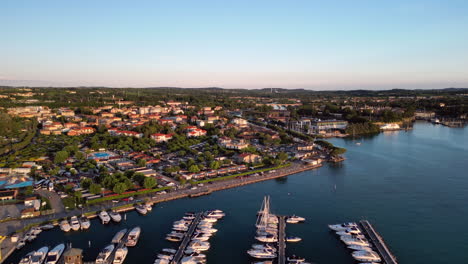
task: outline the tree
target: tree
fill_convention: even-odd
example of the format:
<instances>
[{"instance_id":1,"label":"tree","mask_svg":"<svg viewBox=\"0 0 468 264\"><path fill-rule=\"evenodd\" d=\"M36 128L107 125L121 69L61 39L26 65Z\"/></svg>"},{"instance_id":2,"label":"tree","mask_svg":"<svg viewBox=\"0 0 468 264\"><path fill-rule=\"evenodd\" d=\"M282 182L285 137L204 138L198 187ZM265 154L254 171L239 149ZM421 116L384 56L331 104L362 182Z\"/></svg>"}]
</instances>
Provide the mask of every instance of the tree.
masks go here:
<instances>
[{"instance_id":1,"label":"tree","mask_svg":"<svg viewBox=\"0 0 468 264\"><path fill-rule=\"evenodd\" d=\"M112 188L114 189L112 189L114 193L121 194L125 192L126 191L126 187L125 183L118 183Z\"/></svg>"},{"instance_id":2,"label":"tree","mask_svg":"<svg viewBox=\"0 0 468 264\"><path fill-rule=\"evenodd\" d=\"M193 165L189 167L188 171L192 173L196 173L200 171L199 167L197 165Z\"/></svg>"},{"instance_id":3,"label":"tree","mask_svg":"<svg viewBox=\"0 0 468 264\"><path fill-rule=\"evenodd\" d=\"M132 180L136 182L141 186L142 186L146 177L145 176L143 173L136 173L132 176Z\"/></svg>"},{"instance_id":4,"label":"tree","mask_svg":"<svg viewBox=\"0 0 468 264\"><path fill-rule=\"evenodd\" d=\"M282 152L281 152L279 153L278 153L277 157L280 161L284 161L288 159L288 155L286 153Z\"/></svg>"},{"instance_id":5,"label":"tree","mask_svg":"<svg viewBox=\"0 0 468 264\"><path fill-rule=\"evenodd\" d=\"M67 151L63 150L62 151L58 151L55 156L54 161L54 163L58 164L63 162L69 157L69 153Z\"/></svg>"},{"instance_id":6,"label":"tree","mask_svg":"<svg viewBox=\"0 0 468 264\"><path fill-rule=\"evenodd\" d=\"M343 154L347 151L345 148L334 147L332 151L329 153L333 156L335 156Z\"/></svg>"},{"instance_id":7,"label":"tree","mask_svg":"<svg viewBox=\"0 0 468 264\"><path fill-rule=\"evenodd\" d=\"M33 194L34 190L32 186L27 186L25 191L25 195L28 196Z\"/></svg>"},{"instance_id":8,"label":"tree","mask_svg":"<svg viewBox=\"0 0 468 264\"><path fill-rule=\"evenodd\" d=\"M155 178L150 177L146 177L144 180L144 185L143 183L144 188L149 189L154 188L152 187L156 186L157 182Z\"/></svg>"},{"instance_id":9,"label":"tree","mask_svg":"<svg viewBox=\"0 0 468 264\"><path fill-rule=\"evenodd\" d=\"M137 162L137 166L141 167L145 167L146 165L146 160L144 159L139 159Z\"/></svg>"},{"instance_id":10,"label":"tree","mask_svg":"<svg viewBox=\"0 0 468 264\"><path fill-rule=\"evenodd\" d=\"M82 180L81 181L80 183L82 188L87 189L89 188L92 183L92 180L88 178L86 178Z\"/></svg>"},{"instance_id":11,"label":"tree","mask_svg":"<svg viewBox=\"0 0 468 264\"><path fill-rule=\"evenodd\" d=\"M210 164L210 168L214 170L216 170L220 168L220 162L218 161L212 161Z\"/></svg>"},{"instance_id":12,"label":"tree","mask_svg":"<svg viewBox=\"0 0 468 264\"><path fill-rule=\"evenodd\" d=\"M96 184L94 183L89 186L89 191L94 194L100 194L101 192L102 187L101 186L100 184Z\"/></svg>"}]
</instances>

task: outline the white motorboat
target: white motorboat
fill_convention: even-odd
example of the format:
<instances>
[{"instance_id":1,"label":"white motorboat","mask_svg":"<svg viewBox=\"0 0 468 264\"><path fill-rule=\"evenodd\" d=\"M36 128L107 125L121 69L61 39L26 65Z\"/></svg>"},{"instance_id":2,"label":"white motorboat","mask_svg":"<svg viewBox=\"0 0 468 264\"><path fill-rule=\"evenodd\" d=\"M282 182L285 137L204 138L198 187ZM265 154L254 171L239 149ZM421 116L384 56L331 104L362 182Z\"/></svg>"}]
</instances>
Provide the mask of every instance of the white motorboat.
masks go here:
<instances>
[{"instance_id":1,"label":"white motorboat","mask_svg":"<svg viewBox=\"0 0 468 264\"><path fill-rule=\"evenodd\" d=\"M50 224L47 224L40 227L42 230L50 230L54 228L54 225Z\"/></svg>"},{"instance_id":2,"label":"white motorboat","mask_svg":"<svg viewBox=\"0 0 468 264\"><path fill-rule=\"evenodd\" d=\"M169 264L170 262L170 260L164 259L156 259L154 263L155 264Z\"/></svg>"},{"instance_id":3,"label":"white motorboat","mask_svg":"<svg viewBox=\"0 0 468 264\"><path fill-rule=\"evenodd\" d=\"M360 229L356 227L351 227L353 228L349 228L345 230L337 231L336 234L341 236L342 235L358 235L362 234Z\"/></svg>"},{"instance_id":4,"label":"white motorboat","mask_svg":"<svg viewBox=\"0 0 468 264\"><path fill-rule=\"evenodd\" d=\"M206 216L210 218L220 219L224 217L225 216L225 212L224 214L221 210L214 210L212 211L208 211L206 212Z\"/></svg>"},{"instance_id":5,"label":"white motorboat","mask_svg":"<svg viewBox=\"0 0 468 264\"><path fill-rule=\"evenodd\" d=\"M277 236L272 235L269 235L265 236L257 236L254 238L258 240L258 241L266 243L277 242L278 240Z\"/></svg>"},{"instance_id":6,"label":"white motorboat","mask_svg":"<svg viewBox=\"0 0 468 264\"><path fill-rule=\"evenodd\" d=\"M352 250L361 251L372 251L372 248L367 246L353 245L349 245L348 248Z\"/></svg>"},{"instance_id":7,"label":"white motorboat","mask_svg":"<svg viewBox=\"0 0 468 264\"><path fill-rule=\"evenodd\" d=\"M89 219L87 217L83 216L81 218L80 216L79 222L82 230L86 230L90 228L91 223Z\"/></svg>"},{"instance_id":8,"label":"white motorboat","mask_svg":"<svg viewBox=\"0 0 468 264\"><path fill-rule=\"evenodd\" d=\"M161 250L161 253L172 254L174 254L178 251L175 249L169 248L165 248Z\"/></svg>"},{"instance_id":9,"label":"white motorboat","mask_svg":"<svg viewBox=\"0 0 468 264\"><path fill-rule=\"evenodd\" d=\"M294 221L303 222L306 220L304 217L296 216L297 215L294 215L290 216L286 219Z\"/></svg>"},{"instance_id":10,"label":"white motorboat","mask_svg":"<svg viewBox=\"0 0 468 264\"><path fill-rule=\"evenodd\" d=\"M286 223L293 224L301 223L299 222L301 221L291 219L287 218L289 219L286 219Z\"/></svg>"},{"instance_id":11,"label":"white motorboat","mask_svg":"<svg viewBox=\"0 0 468 264\"><path fill-rule=\"evenodd\" d=\"M127 240L125 244L126 246L131 247L135 246L137 243L141 234L141 228L139 227L134 227L129 233L127 237Z\"/></svg>"},{"instance_id":12,"label":"white motorboat","mask_svg":"<svg viewBox=\"0 0 468 264\"><path fill-rule=\"evenodd\" d=\"M119 223L122 219L121 215L120 214L120 213L113 211L112 210L109 214L109 215L112 220L113 221L117 223Z\"/></svg>"},{"instance_id":13,"label":"white motorboat","mask_svg":"<svg viewBox=\"0 0 468 264\"><path fill-rule=\"evenodd\" d=\"M62 243L53 248L47 255L46 259L45 260L45 264L56 264L60 258L65 248L65 244Z\"/></svg>"},{"instance_id":14,"label":"white motorboat","mask_svg":"<svg viewBox=\"0 0 468 264\"><path fill-rule=\"evenodd\" d=\"M49 248L46 246L45 246L34 252L31 258L30 264L41 264L43 263L46 256L48 252Z\"/></svg>"},{"instance_id":15,"label":"white motorboat","mask_svg":"<svg viewBox=\"0 0 468 264\"><path fill-rule=\"evenodd\" d=\"M253 249L264 250L269 250L275 252L278 250L273 246L272 246L269 244L253 244L252 247Z\"/></svg>"},{"instance_id":16,"label":"white motorboat","mask_svg":"<svg viewBox=\"0 0 468 264\"><path fill-rule=\"evenodd\" d=\"M348 246L353 245L365 246L369 247L370 246L369 242L365 239L359 238L355 238L347 236L343 236L339 238Z\"/></svg>"},{"instance_id":17,"label":"white motorboat","mask_svg":"<svg viewBox=\"0 0 468 264\"><path fill-rule=\"evenodd\" d=\"M102 264L107 263L107 261L109 257L114 250L115 246L113 244L109 244L111 245L106 246L98 255L96 259L96 264Z\"/></svg>"},{"instance_id":18,"label":"white motorboat","mask_svg":"<svg viewBox=\"0 0 468 264\"><path fill-rule=\"evenodd\" d=\"M69 232L71 229L71 227L69 223L66 219L65 219L61 221L60 224L60 229L65 232Z\"/></svg>"},{"instance_id":19,"label":"white motorboat","mask_svg":"<svg viewBox=\"0 0 468 264\"><path fill-rule=\"evenodd\" d=\"M331 230L338 231L343 231L349 228L356 227L357 227L357 224L354 222L349 222L347 223L331 225L328 225L328 226Z\"/></svg>"},{"instance_id":20,"label":"white motorboat","mask_svg":"<svg viewBox=\"0 0 468 264\"><path fill-rule=\"evenodd\" d=\"M148 211L147 210L146 206L144 205L138 205L135 207L137 212L142 215L146 215Z\"/></svg>"},{"instance_id":21,"label":"white motorboat","mask_svg":"<svg viewBox=\"0 0 468 264\"><path fill-rule=\"evenodd\" d=\"M126 257L128 252L128 248L126 247L121 247L116 250L115 255L113 262L113 264L122 264L124 261Z\"/></svg>"},{"instance_id":22,"label":"white motorboat","mask_svg":"<svg viewBox=\"0 0 468 264\"><path fill-rule=\"evenodd\" d=\"M173 254L163 254L161 253L156 256L160 259L163 259L172 260L174 256Z\"/></svg>"},{"instance_id":23,"label":"white motorboat","mask_svg":"<svg viewBox=\"0 0 468 264\"><path fill-rule=\"evenodd\" d=\"M104 210L99 213L99 218L100 218L102 223L104 224L108 224L110 221L111 220L109 214L105 211Z\"/></svg>"},{"instance_id":24,"label":"white motorboat","mask_svg":"<svg viewBox=\"0 0 468 264\"><path fill-rule=\"evenodd\" d=\"M376 262L380 262L381 260L380 256L375 252L373 251L356 251L352 253L353 258L357 260L357 261Z\"/></svg>"},{"instance_id":25,"label":"white motorboat","mask_svg":"<svg viewBox=\"0 0 468 264\"><path fill-rule=\"evenodd\" d=\"M215 233L219 230L212 228L201 228L196 230L197 232L206 233Z\"/></svg>"},{"instance_id":26,"label":"white motorboat","mask_svg":"<svg viewBox=\"0 0 468 264\"><path fill-rule=\"evenodd\" d=\"M277 255L274 251L265 249L262 250L258 249L251 249L246 252L253 258L266 259L272 259L277 257Z\"/></svg>"},{"instance_id":27,"label":"white motorboat","mask_svg":"<svg viewBox=\"0 0 468 264\"><path fill-rule=\"evenodd\" d=\"M291 262L294 263L303 263L305 260L305 258L299 257L294 255L290 257L287 257L287 261L291 263Z\"/></svg>"},{"instance_id":28,"label":"white motorboat","mask_svg":"<svg viewBox=\"0 0 468 264\"><path fill-rule=\"evenodd\" d=\"M26 241L25 239L21 239L20 241L19 239L17 246L16 244L16 249L20 249L25 246L26 242Z\"/></svg>"},{"instance_id":29,"label":"white motorboat","mask_svg":"<svg viewBox=\"0 0 468 264\"><path fill-rule=\"evenodd\" d=\"M166 238L166 240L173 242L178 242L182 241L182 238L177 236L167 235Z\"/></svg>"},{"instance_id":30,"label":"white motorboat","mask_svg":"<svg viewBox=\"0 0 468 264\"><path fill-rule=\"evenodd\" d=\"M29 264L31 262L31 258L32 256L35 252L36 251L31 251L33 252L30 252L27 254L22 258L21 259L19 263L20 264Z\"/></svg>"},{"instance_id":31,"label":"white motorboat","mask_svg":"<svg viewBox=\"0 0 468 264\"><path fill-rule=\"evenodd\" d=\"M209 242L199 241L193 241L189 243L185 252L186 252L189 254L195 252L199 252L208 250L210 248L210 244Z\"/></svg>"},{"instance_id":32,"label":"white motorboat","mask_svg":"<svg viewBox=\"0 0 468 264\"><path fill-rule=\"evenodd\" d=\"M206 217L204 218L200 221L201 223L206 222L214 223L218 221L217 218L211 217Z\"/></svg>"},{"instance_id":33,"label":"white motorboat","mask_svg":"<svg viewBox=\"0 0 468 264\"><path fill-rule=\"evenodd\" d=\"M70 225L72 230L76 231L80 230L80 224L78 220L77 216L72 216L70 220Z\"/></svg>"},{"instance_id":34,"label":"white motorboat","mask_svg":"<svg viewBox=\"0 0 468 264\"><path fill-rule=\"evenodd\" d=\"M149 202L147 202L146 201L145 206L148 212L151 212L152 210L152 206L153 204Z\"/></svg>"},{"instance_id":35,"label":"white motorboat","mask_svg":"<svg viewBox=\"0 0 468 264\"><path fill-rule=\"evenodd\" d=\"M39 227L33 227L30 232L34 235L37 236L42 232L42 229Z\"/></svg>"},{"instance_id":36,"label":"white motorboat","mask_svg":"<svg viewBox=\"0 0 468 264\"><path fill-rule=\"evenodd\" d=\"M299 237L286 237L286 242L300 242L302 239Z\"/></svg>"},{"instance_id":37,"label":"white motorboat","mask_svg":"<svg viewBox=\"0 0 468 264\"><path fill-rule=\"evenodd\" d=\"M124 230L121 230L115 234L111 241L112 243L116 244L120 243L122 239L125 235L127 233L127 229L122 229Z\"/></svg>"}]
</instances>

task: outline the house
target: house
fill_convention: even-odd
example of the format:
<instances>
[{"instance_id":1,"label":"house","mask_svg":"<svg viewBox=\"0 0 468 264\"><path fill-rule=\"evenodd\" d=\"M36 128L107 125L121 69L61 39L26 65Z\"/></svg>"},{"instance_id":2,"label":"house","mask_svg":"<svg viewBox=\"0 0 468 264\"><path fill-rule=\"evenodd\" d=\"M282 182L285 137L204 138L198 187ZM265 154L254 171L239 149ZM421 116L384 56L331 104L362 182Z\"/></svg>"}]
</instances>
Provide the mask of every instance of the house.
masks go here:
<instances>
[{"instance_id":1,"label":"house","mask_svg":"<svg viewBox=\"0 0 468 264\"><path fill-rule=\"evenodd\" d=\"M236 161L239 163L256 163L261 161L262 160L260 156L255 154L248 153L244 153L236 156Z\"/></svg>"},{"instance_id":2,"label":"house","mask_svg":"<svg viewBox=\"0 0 468 264\"><path fill-rule=\"evenodd\" d=\"M187 130L186 136L187 134L187 137L194 137L205 136L207 132L206 130L200 129L195 126L189 126L185 129Z\"/></svg>"},{"instance_id":3,"label":"house","mask_svg":"<svg viewBox=\"0 0 468 264\"><path fill-rule=\"evenodd\" d=\"M81 127L77 128L74 128L69 130L67 134L69 136L75 136L87 134L91 134L95 133L96 130L94 128L90 127Z\"/></svg>"},{"instance_id":4,"label":"house","mask_svg":"<svg viewBox=\"0 0 468 264\"><path fill-rule=\"evenodd\" d=\"M0 200L3 201L8 200L12 200L16 199L17 193L18 192L15 188L15 190L10 190L0 191Z\"/></svg>"},{"instance_id":5,"label":"house","mask_svg":"<svg viewBox=\"0 0 468 264\"><path fill-rule=\"evenodd\" d=\"M21 218L29 218L36 217L40 215L40 212L35 210L34 208L30 207L31 208L26 208L21 211Z\"/></svg>"},{"instance_id":6,"label":"house","mask_svg":"<svg viewBox=\"0 0 468 264\"><path fill-rule=\"evenodd\" d=\"M151 137L153 139L157 142L159 143L162 142L166 142L170 140L170 138L171 140L173 136L172 134L168 134L156 133L157 134L152 134Z\"/></svg>"},{"instance_id":7,"label":"house","mask_svg":"<svg viewBox=\"0 0 468 264\"><path fill-rule=\"evenodd\" d=\"M218 141L219 145L228 149L233 149L240 150L248 147L249 145L246 141L242 139L238 140L234 140L227 137L222 137L218 139Z\"/></svg>"},{"instance_id":8,"label":"house","mask_svg":"<svg viewBox=\"0 0 468 264\"><path fill-rule=\"evenodd\" d=\"M64 264L81 264L83 263L82 250L77 248L70 248L65 251L63 255L64 260Z\"/></svg>"},{"instance_id":9,"label":"house","mask_svg":"<svg viewBox=\"0 0 468 264\"><path fill-rule=\"evenodd\" d=\"M35 201L39 201L36 196L32 196L34 197L29 197L25 198L24 202L24 206L27 207L33 207L35 202Z\"/></svg>"}]
</instances>

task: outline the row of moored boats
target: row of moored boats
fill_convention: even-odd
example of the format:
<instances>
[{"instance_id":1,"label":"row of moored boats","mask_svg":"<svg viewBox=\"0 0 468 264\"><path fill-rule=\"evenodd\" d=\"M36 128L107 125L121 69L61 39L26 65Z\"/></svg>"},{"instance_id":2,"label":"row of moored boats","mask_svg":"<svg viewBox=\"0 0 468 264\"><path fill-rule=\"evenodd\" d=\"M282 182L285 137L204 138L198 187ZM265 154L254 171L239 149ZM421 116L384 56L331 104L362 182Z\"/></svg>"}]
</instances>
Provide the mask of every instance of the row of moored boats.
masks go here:
<instances>
[{"instance_id":1,"label":"row of moored boats","mask_svg":"<svg viewBox=\"0 0 468 264\"><path fill-rule=\"evenodd\" d=\"M43 264L41 263L50 264L56 264L62 255L65 248L65 244L60 244L49 250L49 247L45 246L35 251L30 252L23 257L20 261L19 264Z\"/></svg>"},{"instance_id":2,"label":"row of moored boats","mask_svg":"<svg viewBox=\"0 0 468 264\"><path fill-rule=\"evenodd\" d=\"M333 231L339 236L341 241L352 251L352 257L363 264L368 264L377 263L381 262L381 258L378 253L373 250L372 244L365 236L362 232L357 223L352 222L348 222L348 223L329 225L329 228Z\"/></svg>"},{"instance_id":3,"label":"row of moored boats","mask_svg":"<svg viewBox=\"0 0 468 264\"><path fill-rule=\"evenodd\" d=\"M213 210L202 213L199 220L196 224L197 214L192 212L186 213L183 218L173 223L172 232L166 235L166 240L173 242L180 243L189 236L190 241L185 248L178 247L178 250L173 248L166 248L161 250L158 254L154 264L166 264L171 263L178 251L179 250L183 250L180 263L185 264L201 264L206 263L206 255L202 253L210 249L209 239L218 231L213 226L217 221L226 215L220 210ZM192 229L194 233L189 233ZM194 228L193 225L197 225Z\"/></svg>"}]
</instances>

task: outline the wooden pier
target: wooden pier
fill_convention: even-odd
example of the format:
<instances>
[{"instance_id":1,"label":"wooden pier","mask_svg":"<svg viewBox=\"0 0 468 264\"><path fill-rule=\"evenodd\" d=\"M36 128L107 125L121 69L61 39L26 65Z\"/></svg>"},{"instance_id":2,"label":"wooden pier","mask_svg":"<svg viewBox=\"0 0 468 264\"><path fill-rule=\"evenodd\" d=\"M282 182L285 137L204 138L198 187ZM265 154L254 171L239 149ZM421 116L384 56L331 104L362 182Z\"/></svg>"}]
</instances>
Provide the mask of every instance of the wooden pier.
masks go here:
<instances>
[{"instance_id":1,"label":"wooden pier","mask_svg":"<svg viewBox=\"0 0 468 264\"><path fill-rule=\"evenodd\" d=\"M366 220L361 220L360 222L360 226L362 229L367 235L369 239L376 248L378 252L382 259L383 263L388 264L396 264L398 263L396 259L392 254L381 237L375 230L371 224Z\"/></svg>"},{"instance_id":2,"label":"wooden pier","mask_svg":"<svg viewBox=\"0 0 468 264\"><path fill-rule=\"evenodd\" d=\"M286 246L285 231L285 216L278 216L279 223L278 228L278 264L285 264L286 262L285 250Z\"/></svg>"},{"instance_id":3,"label":"wooden pier","mask_svg":"<svg viewBox=\"0 0 468 264\"><path fill-rule=\"evenodd\" d=\"M195 230L201 220L201 217L203 213L197 213L195 218L192 222L182 241L182 242L177 250L176 254L175 254L173 259L170 264L179 264L183 256L185 250L192 237Z\"/></svg>"}]
</instances>

